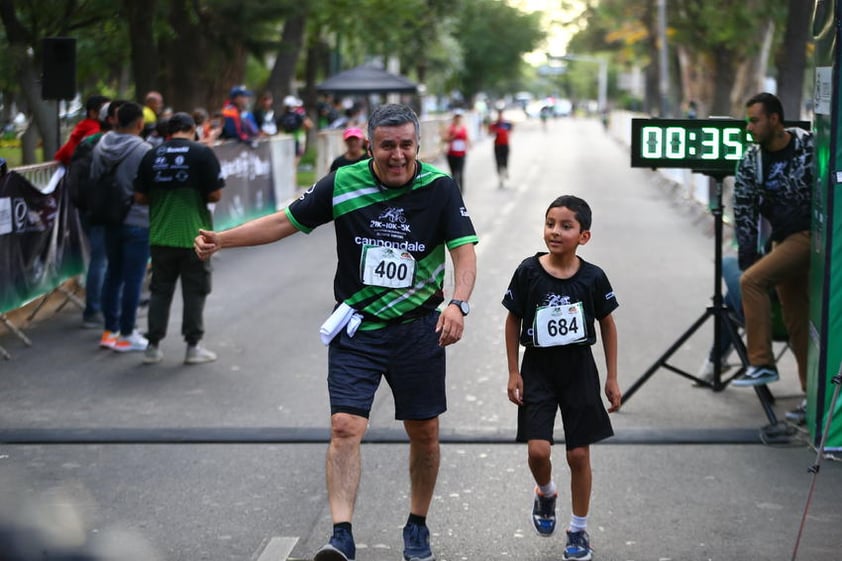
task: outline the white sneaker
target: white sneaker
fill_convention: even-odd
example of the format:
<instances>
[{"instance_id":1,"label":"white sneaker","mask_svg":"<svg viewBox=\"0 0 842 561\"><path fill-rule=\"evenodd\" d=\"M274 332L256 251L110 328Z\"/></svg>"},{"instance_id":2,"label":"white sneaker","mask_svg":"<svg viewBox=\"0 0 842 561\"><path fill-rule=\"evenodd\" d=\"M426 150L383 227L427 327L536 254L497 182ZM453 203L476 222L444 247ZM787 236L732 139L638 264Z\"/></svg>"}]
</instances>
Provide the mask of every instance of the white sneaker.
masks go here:
<instances>
[{"instance_id":1,"label":"white sneaker","mask_svg":"<svg viewBox=\"0 0 842 561\"><path fill-rule=\"evenodd\" d=\"M144 355L143 364L155 364L161 362L163 358L163 353L157 345L149 344L145 351Z\"/></svg>"},{"instance_id":2,"label":"white sneaker","mask_svg":"<svg viewBox=\"0 0 842 561\"><path fill-rule=\"evenodd\" d=\"M707 359L703 364L698 373L697 377L706 382L712 384L714 380L714 364L711 360ZM725 359L722 359L720 365L720 374L724 373L729 370L730 370L731 366ZM697 383L696 383L696 385L702 385Z\"/></svg>"},{"instance_id":3,"label":"white sneaker","mask_svg":"<svg viewBox=\"0 0 842 561\"><path fill-rule=\"evenodd\" d=\"M197 344L194 346L188 346L187 349L184 364L199 364L216 361L217 355L213 352Z\"/></svg>"},{"instance_id":4,"label":"white sneaker","mask_svg":"<svg viewBox=\"0 0 842 561\"><path fill-rule=\"evenodd\" d=\"M807 401L805 397L801 402L796 408L790 411L786 412L785 417L788 420L798 425L804 425L806 422L806 417Z\"/></svg>"},{"instance_id":5,"label":"white sneaker","mask_svg":"<svg viewBox=\"0 0 842 561\"><path fill-rule=\"evenodd\" d=\"M119 336L114 345L113 350L117 352L140 351L145 351L148 345L148 340L135 329L129 336Z\"/></svg>"}]
</instances>

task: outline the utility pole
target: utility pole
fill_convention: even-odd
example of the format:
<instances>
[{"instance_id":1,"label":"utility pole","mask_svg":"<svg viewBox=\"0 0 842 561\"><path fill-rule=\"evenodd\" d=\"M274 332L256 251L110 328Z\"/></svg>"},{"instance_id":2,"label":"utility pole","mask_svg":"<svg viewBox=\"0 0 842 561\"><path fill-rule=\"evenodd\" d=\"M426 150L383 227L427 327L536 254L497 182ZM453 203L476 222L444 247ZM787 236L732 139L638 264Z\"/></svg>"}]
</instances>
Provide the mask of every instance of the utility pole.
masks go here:
<instances>
[{"instance_id":1,"label":"utility pole","mask_svg":"<svg viewBox=\"0 0 842 561\"><path fill-rule=\"evenodd\" d=\"M660 106L660 113L662 118L670 117L669 102L669 79L668 48L666 34L666 0L658 0L658 14L659 78Z\"/></svg>"}]
</instances>

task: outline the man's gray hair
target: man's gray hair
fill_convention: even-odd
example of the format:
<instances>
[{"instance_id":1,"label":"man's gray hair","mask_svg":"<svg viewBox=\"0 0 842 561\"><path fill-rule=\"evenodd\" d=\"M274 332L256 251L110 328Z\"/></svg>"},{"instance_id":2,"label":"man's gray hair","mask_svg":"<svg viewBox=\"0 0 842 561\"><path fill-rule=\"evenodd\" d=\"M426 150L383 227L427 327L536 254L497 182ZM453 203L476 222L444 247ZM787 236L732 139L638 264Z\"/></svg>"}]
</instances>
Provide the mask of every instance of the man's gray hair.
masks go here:
<instances>
[{"instance_id":1,"label":"man's gray hair","mask_svg":"<svg viewBox=\"0 0 842 561\"><path fill-rule=\"evenodd\" d=\"M390 127L403 125L411 122L414 126L416 134L416 140L420 145L420 124L417 115L409 106L402 104L385 104L377 107L371 114L368 119L368 138L373 141L375 129L383 126Z\"/></svg>"}]
</instances>

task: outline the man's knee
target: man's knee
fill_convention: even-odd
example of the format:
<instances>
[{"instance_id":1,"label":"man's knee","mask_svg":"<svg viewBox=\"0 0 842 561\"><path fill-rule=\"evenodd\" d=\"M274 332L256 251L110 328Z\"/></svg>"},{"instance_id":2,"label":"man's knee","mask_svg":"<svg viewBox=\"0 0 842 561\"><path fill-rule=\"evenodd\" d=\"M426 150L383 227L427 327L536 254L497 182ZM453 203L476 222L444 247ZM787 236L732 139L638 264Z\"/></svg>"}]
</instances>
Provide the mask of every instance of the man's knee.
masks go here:
<instances>
[{"instance_id":1,"label":"man's knee","mask_svg":"<svg viewBox=\"0 0 842 561\"><path fill-rule=\"evenodd\" d=\"M439 430L438 417L420 421L416 420L408 420L404 422L406 431L411 443L423 446L437 446L439 439Z\"/></svg>"},{"instance_id":2,"label":"man's knee","mask_svg":"<svg viewBox=\"0 0 842 561\"><path fill-rule=\"evenodd\" d=\"M346 413L337 413L331 416L331 439L354 440L361 440L366 430L368 423L366 418Z\"/></svg>"}]
</instances>

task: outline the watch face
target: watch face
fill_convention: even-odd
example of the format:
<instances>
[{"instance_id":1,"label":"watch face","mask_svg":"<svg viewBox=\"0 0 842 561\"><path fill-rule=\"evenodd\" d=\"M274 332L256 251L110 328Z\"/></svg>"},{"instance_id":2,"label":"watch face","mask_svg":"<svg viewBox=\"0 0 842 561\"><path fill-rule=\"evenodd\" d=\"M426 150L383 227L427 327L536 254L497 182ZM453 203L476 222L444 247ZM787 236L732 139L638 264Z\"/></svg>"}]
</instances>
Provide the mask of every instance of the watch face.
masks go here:
<instances>
[{"instance_id":1,"label":"watch face","mask_svg":"<svg viewBox=\"0 0 842 561\"><path fill-rule=\"evenodd\" d=\"M455 299L453 299L449 302L449 306L451 304L457 305L463 315L463 316L467 316L470 311L470 306L468 302Z\"/></svg>"}]
</instances>

